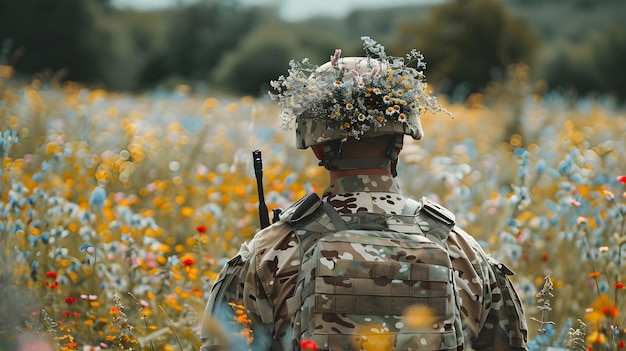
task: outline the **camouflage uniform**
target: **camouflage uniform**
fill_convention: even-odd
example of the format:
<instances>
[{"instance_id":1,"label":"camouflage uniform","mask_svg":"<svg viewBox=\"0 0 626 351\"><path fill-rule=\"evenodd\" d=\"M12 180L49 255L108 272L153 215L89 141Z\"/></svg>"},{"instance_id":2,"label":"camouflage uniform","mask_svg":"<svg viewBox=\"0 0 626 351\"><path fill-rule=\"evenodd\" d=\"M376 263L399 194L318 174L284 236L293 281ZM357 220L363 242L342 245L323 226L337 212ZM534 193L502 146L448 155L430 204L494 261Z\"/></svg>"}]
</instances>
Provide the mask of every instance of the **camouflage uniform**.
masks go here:
<instances>
[{"instance_id":1,"label":"camouflage uniform","mask_svg":"<svg viewBox=\"0 0 626 351\"><path fill-rule=\"evenodd\" d=\"M200 351L231 349L214 329L215 323L210 320L217 318L220 326L231 325L236 316L227 304L233 301L243 305L255 340L249 347L254 350L278 350L289 349L294 344L290 333L293 314L288 303L293 294L298 274L300 253L298 241L292 227L281 221L259 232L248 245L244 244L239 254L225 266L213 287L204 318L201 334L204 344ZM454 278L466 342L465 349L484 350L526 350L527 327L521 303L507 275L512 274L510 270L485 254L473 237L455 226L449 235L447 243L454 272ZM323 194L323 199L341 213L366 212L400 214L405 206L406 198L402 195L397 180L388 176L348 176L332 182ZM218 294L222 300L215 300Z\"/></svg>"}]
</instances>

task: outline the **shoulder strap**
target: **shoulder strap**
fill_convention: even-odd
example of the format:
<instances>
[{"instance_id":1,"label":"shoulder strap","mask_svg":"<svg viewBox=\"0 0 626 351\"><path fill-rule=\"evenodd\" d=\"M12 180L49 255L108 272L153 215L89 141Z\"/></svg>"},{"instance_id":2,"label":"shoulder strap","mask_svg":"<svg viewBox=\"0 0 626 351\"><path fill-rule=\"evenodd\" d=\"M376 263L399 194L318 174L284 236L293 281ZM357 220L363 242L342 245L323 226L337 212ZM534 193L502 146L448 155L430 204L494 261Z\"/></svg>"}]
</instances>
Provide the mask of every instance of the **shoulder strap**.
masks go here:
<instances>
[{"instance_id":1,"label":"shoulder strap","mask_svg":"<svg viewBox=\"0 0 626 351\"><path fill-rule=\"evenodd\" d=\"M348 226L334 207L327 202L322 202L322 210L323 208L325 214L331 219L331 221L335 227L336 231L348 229Z\"/></svg>"},{"instance_id":2,"label":"shoulder strap","mask_svg":"<svg viewBox=\"0 0 626 351\"><path fill-rule=\"evenodd\" d=\"M425 236L445 247L446 247L446 242L450 232L455 225L455 217L453 213L444 207L429 198L424 196L418 201L411 199L406 199L402 214L405 215L413 215L417 216L417 224L420 228Z\"/></svg>"},{"instance_id":3,"label":"shoulder strap","mask_svg":"<svg viewBox=\"0 0 626 351\"><path fill-rule=\"evenodd\" d=\"M421 198L422 207L423 211L435 219L450 227L453 227L455 223L455 215L449 210L429 198L425 196Z\"/></svg>"},{"instance_id":4,"label":"shoulder strap","mask_svg":"<svg viewBox=\"0 0 626 351\"><path fill-rule=\"evenodd\" d=\"M315 193L311 193L306 195L294 203L279 214L279 219L285 222L293 225L295 223L307 217L313 213L322 205L322 201L319 196Z\"/></svg>"},{"instance_id":5,"label":"shoulder strap","mask_svg":"<svg viewBox=\"0 0 626 351\"><path fill-rule=\"evenodd\" d=\"M315 193L310 193L299 200L280 213L279 219L293 226L297 223L309 217L319 209L330 218L336 230L349 229L345 221L341 219L341 215L328 203L321 200L319 196ZM402 215L413 215L424 214L446 227L450 230L455 224L455 217L453 213L428 197L424 196L418 201L408 198L406 199L404 207L402 211Z\"/></svg>"}]
</instances>

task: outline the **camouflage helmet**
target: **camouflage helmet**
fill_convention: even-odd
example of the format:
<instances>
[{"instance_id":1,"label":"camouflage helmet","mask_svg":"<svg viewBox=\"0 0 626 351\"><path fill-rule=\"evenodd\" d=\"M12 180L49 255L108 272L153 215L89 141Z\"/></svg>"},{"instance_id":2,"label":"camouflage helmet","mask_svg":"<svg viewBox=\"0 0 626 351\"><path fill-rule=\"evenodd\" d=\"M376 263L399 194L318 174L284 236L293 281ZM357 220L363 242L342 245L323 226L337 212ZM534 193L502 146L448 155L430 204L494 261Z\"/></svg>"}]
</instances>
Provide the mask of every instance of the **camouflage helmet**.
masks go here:
<instances>
[{"instance_id":1,"label":"camouflage helmet","mask_svg":"<svg viewBox=\"0 0 626 351\"><path fill-rule=\"evenodd\" d=\"M325 143L331 140L345 141L352 138L357 140L386 134L409 135L417 140L424 136L420 121L420 113L429 110L435 112L443 110L434 97L425 92L426 84L422 72L417 70L425 67L422 54L414 50L407 56L408 62L416 62L416 68L408 67L404 58L387 56L384 51L384 47L368 37L363 37L365 51L368 56L340 58L341 51L337 50L328 62L319 67L311 64L306 58L300 62L291 61L288 77L281 76L277 81L271 82L272 86L279 93L270 95L279 101L281 108L281 124L284 129L290 129L291 124L295 121L296 128L296 147L302 149Z\"/></svg>"}]
</instances>

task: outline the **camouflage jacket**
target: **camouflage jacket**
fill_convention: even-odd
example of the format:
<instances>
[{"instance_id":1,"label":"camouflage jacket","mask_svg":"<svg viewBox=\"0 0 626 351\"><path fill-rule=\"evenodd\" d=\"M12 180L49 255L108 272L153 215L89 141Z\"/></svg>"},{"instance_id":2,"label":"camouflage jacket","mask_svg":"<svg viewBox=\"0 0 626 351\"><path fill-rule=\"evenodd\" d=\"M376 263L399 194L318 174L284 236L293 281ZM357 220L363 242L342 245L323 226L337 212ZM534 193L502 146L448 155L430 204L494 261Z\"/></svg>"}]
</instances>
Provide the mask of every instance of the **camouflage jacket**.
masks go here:
<instances>
[{"instance_id":1,"label":"camouflage jacket","mask_svg":"<svg viewBox=\"0 0 626 351\"><path fill-rule=\"evenodd\" d=\"M212 289L203 320L201 334L203 345L200 350L283 350L293 344L289 331L292 318L287 303L294 291L298 274L300 252L297 238L291 226L281 220L256 234L249 244L243 244L239 253L221 271ZM487 255L472 236L455 226L449 235L447 243L454 273L454 280L465 337L466 350L526 350L527 327L522 306L508 275L513 274L510 270ZM341 213L354 213L360 211L401 214L406 202L396 179L385 176L350 176L333 181L323 194L323 199ZM246 338L233 337L233 333L242 335Z\"/></svg>"}]
</instances>

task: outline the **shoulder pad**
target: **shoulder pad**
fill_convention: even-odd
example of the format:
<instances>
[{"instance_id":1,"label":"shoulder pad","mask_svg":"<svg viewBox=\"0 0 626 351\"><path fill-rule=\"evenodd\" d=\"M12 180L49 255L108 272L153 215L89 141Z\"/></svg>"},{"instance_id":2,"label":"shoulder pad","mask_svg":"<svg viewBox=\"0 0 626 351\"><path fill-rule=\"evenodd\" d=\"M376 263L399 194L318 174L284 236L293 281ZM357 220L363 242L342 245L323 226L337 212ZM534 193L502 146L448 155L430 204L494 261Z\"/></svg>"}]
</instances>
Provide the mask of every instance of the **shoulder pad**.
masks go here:
<instances>
[{"instance_id":1,"label":"shoulder pad","mask_svg":"<svg viewBox=\"0 0 626 351\"><path fill-rule=\"evenodd\" d=\"M316 193L308 194L296 202L280 213L279 218L281 220L288 223L294 223L307 217L317 210L321 206L322 201Z\"/></svg>"},{"instance_id":2,"label":"shoulder pad","mask_svg":"<svg viewBox=\"0 0 626 351\"><path fill-rule=\"evenodd\" d=\"M449 210L427 197L422 197L421 200L422 206L422 210L433 218L442 222L449 226L453 226L455 223L455 215Z\"/></svg>"},{"instance_id":3,"label":"shoulder pad","mask_svg":"<svg viewBox=\"0 0 626 351\"><path fill-rule=\"evenodd\" d=\"M422 202L414 200L415 199L410 198L406 198L405 203L405 205L402 211L403 216L404 215L414 215L418 213L421 209L423 207Z\"/></svg>"}]
</instances>

